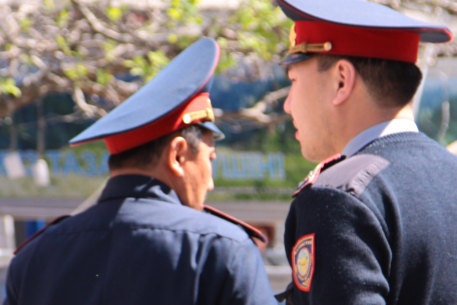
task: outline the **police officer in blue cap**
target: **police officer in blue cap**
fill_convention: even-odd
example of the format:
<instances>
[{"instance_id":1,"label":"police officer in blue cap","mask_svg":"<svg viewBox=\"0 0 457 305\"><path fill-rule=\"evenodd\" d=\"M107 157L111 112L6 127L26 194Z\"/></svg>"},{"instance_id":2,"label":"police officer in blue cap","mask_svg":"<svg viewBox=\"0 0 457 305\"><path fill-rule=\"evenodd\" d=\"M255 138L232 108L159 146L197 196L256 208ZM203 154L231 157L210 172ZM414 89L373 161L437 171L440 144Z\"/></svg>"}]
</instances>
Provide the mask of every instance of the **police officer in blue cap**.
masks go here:
<instances>
[{"instance_id":1,"label":"police officer in blue cap","mask_svg":"<svg viewBox=\"0 0 457 305\"><path fill-rule=\"evenodd\" d=\"M97 204L84 212L55 223L19 249L9 268L6 304L14 305L41 304L67 305L98 304L277 304L270 287L259 251L251 238L265 239L256 229L203 204L207 192L212 189L211 162L216 156L214 140L223 137L222 133L213 123L214 117L208 92L214 70L218 62L219 48L215 41L209 38L203 38L188 48L170 63L162 72L126 101L72 140L73 146L103 138L111 155L109 159L110 177Z\"/></svg>"},{"instance_id":2,"label":"police officer in blue cap","mask_svg":"<svg viewBox=\"0 0 457 305\"><path fill-rule=\"evenodd\" d=\"M452 35L446 27L414 20L384 6L360 0L277 0L283 11L294 23L290 33L291 44L287 58L283 61L292 84L284 108L292 117L303 156L320 164L303 182L295 193L285 225L285 247L292 270L292 282L287 291L277 297L286 298L290 304L423 304L457 304L457 159L435 142L419 132L414 121L411 102L421 80L421 73L415 64L420 41L438 43L452 40Z\"/></svg>"}]
</instances>

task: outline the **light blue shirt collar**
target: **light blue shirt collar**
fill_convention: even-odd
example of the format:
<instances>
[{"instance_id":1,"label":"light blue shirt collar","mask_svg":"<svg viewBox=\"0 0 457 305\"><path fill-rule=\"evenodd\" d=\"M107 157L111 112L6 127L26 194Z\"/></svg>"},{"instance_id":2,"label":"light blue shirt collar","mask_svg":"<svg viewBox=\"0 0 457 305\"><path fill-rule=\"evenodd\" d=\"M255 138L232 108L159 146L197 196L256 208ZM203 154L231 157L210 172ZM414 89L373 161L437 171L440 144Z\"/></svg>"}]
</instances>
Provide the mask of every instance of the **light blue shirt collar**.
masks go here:
<instances>
[{"instance_id":1,"label":"light blue shirt collar","mask_svg":"<svg viewBox=\"0 0 457 305\"><path fill-rule=\"evenodd\" d=\"M414 121L407 119L395 119L390 121L384 122L371 127L365 130L352 139L346 146L342 151L342 155L349 157L357 152L366 145L376 139L392 134L404 132L419 132L418 128Z\"/></svg>"}]
</instances>

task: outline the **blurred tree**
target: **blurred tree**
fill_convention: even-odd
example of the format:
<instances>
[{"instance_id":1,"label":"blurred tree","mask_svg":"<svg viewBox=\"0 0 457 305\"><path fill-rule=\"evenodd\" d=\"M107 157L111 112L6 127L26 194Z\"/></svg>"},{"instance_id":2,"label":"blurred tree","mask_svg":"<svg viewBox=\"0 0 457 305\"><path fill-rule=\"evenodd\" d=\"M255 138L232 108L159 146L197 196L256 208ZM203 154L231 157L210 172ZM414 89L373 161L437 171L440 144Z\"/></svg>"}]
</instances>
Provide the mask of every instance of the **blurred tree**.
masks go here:
<instances>
[{"instance_id":1,"label":"blurred tree","mask_svg":"<svg viewBox=\"0 0 457 305\"><path fill-rule=\"evenodd\" d=\"M96 118L123 101L140 87L145 80L149 80L183 49L202 36L214 37L221 46L221 59L218 69L223 70L235 65L235 57L250 55L253 62L271 61L276 54L284 54L286 47L288 21L274 4L268 0L219 1L177 0L135 1L137 2L102 0L97 1L81 0L40 0L36 1L11 1L9 5L3 4L0 8L0 68L0 118L10 115L16 109L35 100L49 92L71 92L79 110L74 116Z\"/></svg>"},{"instance_id":2,"label":"blurred tree","mask_svg":"<svg viewBox=\"0 0 457 305\"><path fill-rule=\"evenodd\" d=\"M77 118L83 117L96 118L123 101L140 87L144 81L150 79L185 47L202 36L214 37L222 47L219 71L233 67L241 57L249 62L255 71L260 71L265 62L277 62L287 51L288 29L291 23L280 10L274 0L140 0L133 2L125 0L36 0L32 1L10 0L10 4L0 6L0 74L0 118L7 116L20 106L28 104L49 92L71 92L78 110L73 116ZM268 94L251 108L241 110L236 113L216 113L224 120L233 122L240 118L246 119L258 126L268 125L271 130L286 119L277 106L289 90L285 88ZM457 21L457 2L449 0L371 0L402 11L415 12L445 21ZM434 49L432 57L457 54L457 43L439 45Z\"/></svg>"}]
</instances>

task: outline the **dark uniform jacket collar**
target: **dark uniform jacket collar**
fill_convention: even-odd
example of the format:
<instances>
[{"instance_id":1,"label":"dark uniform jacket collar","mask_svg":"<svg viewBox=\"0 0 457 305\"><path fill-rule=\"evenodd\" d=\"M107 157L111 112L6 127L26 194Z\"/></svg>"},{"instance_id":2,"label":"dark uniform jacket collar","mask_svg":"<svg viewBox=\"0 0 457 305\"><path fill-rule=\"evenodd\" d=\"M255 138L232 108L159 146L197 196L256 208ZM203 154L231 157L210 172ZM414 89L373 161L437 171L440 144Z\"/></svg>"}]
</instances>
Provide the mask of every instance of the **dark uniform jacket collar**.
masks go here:
<instances>
[{"instance_id":1,"label":"dark uniform jacket collar","mask_svg":"<svg viewBox=\"0 0 457 305\"><path fill-rule=\"evenodd\" d=\"M409 119L394 119L373 126L363 131L353 138L346 146L342 151L342 155L349 157L355 154L368 144L372 142L377 139L393 134L409 132L418 133L419 131L415 122Z\"/></svg>"},{"instance_id":2,"label":"dark uniform jacket collar","mask_svg":"<svg viewBox=\"0 0 457 305\"><path fill-rule=\"evenodd\" d=\"M107 183L98 201L99 203L102 202L115 199L134 198L145 198L156 199L174 204L182 205L176 193L168 186L159 180L151 177L131 174L132 175L122 175L110 178Z\"/></svg>"}]
</instances>

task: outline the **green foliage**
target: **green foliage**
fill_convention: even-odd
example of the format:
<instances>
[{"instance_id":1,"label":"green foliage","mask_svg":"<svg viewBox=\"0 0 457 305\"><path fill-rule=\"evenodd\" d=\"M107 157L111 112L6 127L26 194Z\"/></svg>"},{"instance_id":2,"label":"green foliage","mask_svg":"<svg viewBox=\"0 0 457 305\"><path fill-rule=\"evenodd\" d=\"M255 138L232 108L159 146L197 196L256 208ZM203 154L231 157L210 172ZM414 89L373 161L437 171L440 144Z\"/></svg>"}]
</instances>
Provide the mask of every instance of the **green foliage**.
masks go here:
<instances>
[{"instance_id":1,"label":"green foliage","mask_svg":"<svg viewBox=\"0 0 457 305\"><path fill-rule=\"evenodd\" d=\"M112 21L117 21L122 18L123 14L123 9L119 7L108 6L106 9L106 14L108 18Z\"/></svg>"},{"instance_id":2,"label":"green foliage","mask_svg":"<svg viewBox=\"0 0 457 305\"><path fill-rule=\"evenodd\" d=\"M64 72L66 76L70 79L74 81L82 80L86 78L89 72L86 66L82 63L78 63L74 65L63 69Z\"/></svg>"},{"instance_id":3,"label":"green foliage","mask_svg":"<svg viewBox=\"0 0 457 305\"><path fill-rule=\"evenodd\" d=\"M228 52L222 52L220 56L219 62L216 68L216 73L220 73L236 65L236 61L232 53Z\"/></svg>"},{"instance_id":4,"label":"green foliage","mask_svg":"<svg viewBox=\"0 0 457 305\"><path fill-rule=\"evenodd\" d=\"M159 50L157 51L151 51L147 53L147 58L140 56L135 56L132 60L128 60L124 61L124 65L129 68L130 68L130 72L134 75L144 77L146 81L151 79L165 67L169 62L169 60L163 51Z\"/></svg>"},{"instance_id":5,"label":"green foliage","mask_svg":"<svg viewBox=\"0 0 457 305\"><path fill-rule=\"evenodd\" d=\"M28 54L21 54L19 57L20 61L21 61L26 65L33 66L33 61L30 55Z\"/></svg>"},{"instance_id":6,"label":"green foliage","mask_svg":"<svg viewBox=\"0 0 457 305\"><path fill-rule=\"evenodd\" d=\"M180 24L192 23L197 24L201 24L203 21L203 19L199 12L197 5L200 1L198 0L171 0L170 5L167 11L167 15L169 16L170 20L169 24L170 28L172 28Z\"/></svg>"},{"instance_id":7,"label":"green foliage","mask_svg":"<svg viewBox=\"0 0 457 305\"><path fill-rule=\"evenodd\" d=\"M241 31L238 31L238 39L240 42L240 48L244 50L253 52L257 54L262 58L266 60L270 59L284 48L284 43L288 36L288 30L292 22L288 19L284 18L282 11L278 7L274 7L271 1L259 0L244 0L241 6L232 17L230 20L231 25L239 24L241 27Z\"/></svg>"},{"instance_id":8,"label":"green foliage","mask_svg":"<svg viewBox=\"0 0 457 305\"><path fill-rule=\"evenodd\" d=\"M126 60L124 61L124 65L129 68L130 68L130 72L132 75L139 76L144 76L149 68L147 64L147 61L141 56L137 56L130 60Z\"/></svg>"},{"instance_id":9,"label":"green foliage","mask_svg":"<svg viewBox=\"0 0 457 305\"><path fill-rule=\"evenodd\" d=\"M198 39L198 37L187 36L185 35L180 35L182 36L178 36L178 39L175 45L181 50L183 50L186 48Z\"/></svg>"},{"instance_id":10,"label":"green foliage","mask_svg":"<svg viewBox=\"0 0 457 305\"><path fill-rule=\"evenodd\" d=\"M20 97L22 94L20 88L16 86L15 81L14 79L10 78L0 78L0 93L5 94L10 94L15 97Z\"/></svg>"},{"instance_id":11,"label":"green foliage","mask_svg":"<svg viewBox=\"0 0 457 305\"><path fill-rule=\"evenodd\" d=\"M96 74L96 82L101 85L104 86L108 85L111 81L112 81L113 77L111 74L106 71L102 69L97 69Z\"/></svg>"},{"instance_id":12,"label":"green foliage","mask_svg":"<svg viewBox=\"0 0 457 305\"><path fill-rule=\"evenodd\" d=\"M59 27L64 27L68 22L69 18L69 14L68 9L62 9L58 14L57 20L56 21Z\"/></svg>"},{"instance_id":13,"label":"green foliage","mask_svg":"<svg viewBox=\"0 0 457 305\"><path fill-rule=\"evenodd\" d=\"M71 50L68 45L68 43L64 37L60 35L59 34L56 38L56 42L64 54L68 56L72 56L72 54Z\"/></svg>"},{"instance_id":14,"label":"green foliage","mask_svg":"<svg viewBox=\"0 0 457 305\"><path fill-rule=\"evenodd\" d=\"M46 9L51 10L55 9L55 4L53 0L44 0L44 2L43 2Z\"/></svg>"},{"instance_id":15,"label":"green foliage","mask_svg":"<svg viewBox=\"0 0 457 305\"><path fill-rule=\"evenodd\" d=\"M116 42L110 39L108 39L103 42L102 47L105 52L105 59L109 62L110 62L114 61L117 57L114 51L117 45Z\"/></svg>"},{"instance_id":16,"label":"green foliage","mask_svg":"<svg viewBox=\"0 0 457 305\"><path fill-rule=\"evenodd\" d=\"M175 34L173 33L169 35L168 38L168 42L172 44L176 44L178 41L178 36Z\"/></svg>"},{"instance_id":17,"label":"green foliage","mask_svg":"<svg viewBox=\"0 0 457 305\"><path fill-rule=\"evenodd\" d=\"M147 81L148 81L161 71L165 66L167 66L170 60L169 60L164 52L160 50L156 51L154 51L148 52L147 57L149 61L150 69L149 73L144 75L145 76Z\"/></svg>"},{"instance_id":18,"label":"green foliage","mask_svg":"<svg viewBox=\"0 0 457 305\"><path fill-rule=\"evenodd\" d=\"M33 23L31 19L27 18L24 18L20 20L19 23L22 31L26 32L27 31L32 27Z\"/></svg>"}]
</instances>

